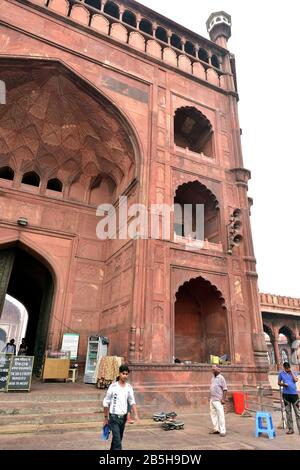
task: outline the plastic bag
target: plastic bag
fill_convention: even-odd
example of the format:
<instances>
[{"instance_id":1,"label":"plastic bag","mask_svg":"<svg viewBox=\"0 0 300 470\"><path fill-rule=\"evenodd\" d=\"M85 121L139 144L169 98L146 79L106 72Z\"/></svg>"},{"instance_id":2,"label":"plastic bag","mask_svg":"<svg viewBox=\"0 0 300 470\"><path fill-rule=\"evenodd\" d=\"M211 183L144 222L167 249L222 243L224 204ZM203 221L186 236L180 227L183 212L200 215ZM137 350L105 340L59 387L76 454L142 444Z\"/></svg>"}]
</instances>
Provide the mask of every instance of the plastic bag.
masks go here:
<instances>
[{"instance_id":1,"label":"plastic bag","mask_svg":"<svg viewBox=\"0 0 300 470\"><path fill-rule=\"evenodd\" d=\"M103 440L108 440L109 438L110 432L111 430L109 424L105 424L102 429L101 438Z\"/></svg>"}]
</instances>

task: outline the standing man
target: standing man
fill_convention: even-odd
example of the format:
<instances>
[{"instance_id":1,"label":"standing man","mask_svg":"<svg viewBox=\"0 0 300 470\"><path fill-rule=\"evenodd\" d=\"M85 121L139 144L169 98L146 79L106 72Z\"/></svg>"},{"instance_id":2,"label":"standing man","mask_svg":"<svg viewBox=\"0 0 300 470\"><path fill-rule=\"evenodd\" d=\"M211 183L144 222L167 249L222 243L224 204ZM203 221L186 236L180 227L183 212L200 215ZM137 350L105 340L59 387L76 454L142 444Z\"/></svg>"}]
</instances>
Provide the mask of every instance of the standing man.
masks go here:
<instances>
[{"instance_id":1,"label":"standing man","mask_svg":"<svg viewBox=\"0 0 300 470\"><path fill-rule=\"evenodd\" d=\"M13 339L11 339L6 345L3 349L3 352L8 353L10 353L16 355L16 349L15 340Z\"/></svg>"},{"instance_id":2,"label":"standing man","mask_svg":"<svg viewBox=\"0 0 300 470\"><path fill-rule=\"evenodd\" d=\"M104 425L109 423L112 433L112 440L110 450L122 450L122 440L127 418L128 404L131 406L131 410L134 412L137 423L139 420L133 390L131 385L126 382L130 371L127 364L124 364L119 367L119 380L111 384L108 389L106 396L103 401L104 411Z\"/></svg>"},{"instance_id":3,"label":"standing man","mask_svg":"<svg viewBox=\"0 0 300 470\"><path fill-rule=\"evenodd\" d=\"M225 400L226 402L227 387L225 379L221 374L221 368L215 365L214 365L212 369L213 375L211 382L210 391L210 414L213 426L213 430L210 431L209 434L218 434L223 438L226 434L225 419L224 408Z\"/></svg>"},{"instance_id":4,"label":"standing man","mask_svg":"<svg viewBox=\"0 0 300 470\"><path fill-rule=\"evenodd\" d=\"M297 427L300 435L300 419L299 400L297 388L296 384L298 380L297 373L291 370L290 365L287 361L283 365L284 370L279 373L278 378L278 384L282 389L282 394L286 412L287 422L288 429L287 434L294 434L294 429L292 411L292 405L294 410L296 418Z\"/></svg>"}]
</instances>

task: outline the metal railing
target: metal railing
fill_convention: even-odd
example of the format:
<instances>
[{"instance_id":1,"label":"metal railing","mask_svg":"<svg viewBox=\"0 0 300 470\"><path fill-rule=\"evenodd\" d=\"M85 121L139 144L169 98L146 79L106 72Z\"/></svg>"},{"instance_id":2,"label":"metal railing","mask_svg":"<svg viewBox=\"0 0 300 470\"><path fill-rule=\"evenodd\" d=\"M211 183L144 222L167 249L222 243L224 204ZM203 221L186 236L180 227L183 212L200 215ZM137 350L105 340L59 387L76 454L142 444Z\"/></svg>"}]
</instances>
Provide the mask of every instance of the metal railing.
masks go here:
<instances>
[{"instance_id":1,"label":"metal railing","mask_svg":"<svg viewBox=\"0 0 300 470\"><path fill-rule=\"evenodd\" d=\"M279 389L272 389L268 387L260 385L255 386L247 385L243 385L244 405L244 409L243 416L251 416L251 412L262 411L266 411L270 409L274 411L282 411L282 405L283 407L280 391Z\"/></svg>"}]
</instances>

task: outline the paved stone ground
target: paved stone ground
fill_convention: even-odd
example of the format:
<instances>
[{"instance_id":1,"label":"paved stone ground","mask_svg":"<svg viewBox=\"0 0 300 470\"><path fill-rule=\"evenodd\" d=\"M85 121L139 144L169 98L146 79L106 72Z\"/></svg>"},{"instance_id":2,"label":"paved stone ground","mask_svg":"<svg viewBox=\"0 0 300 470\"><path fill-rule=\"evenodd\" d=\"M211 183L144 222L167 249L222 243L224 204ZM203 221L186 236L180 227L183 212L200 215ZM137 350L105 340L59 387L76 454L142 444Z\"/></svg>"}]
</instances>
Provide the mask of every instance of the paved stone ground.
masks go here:
<instances>
[{"instance_id":1,"label":"paved stone ground","mask_svg":"<svg viewBox=\"0 0 300 470\"><path fill-rule=\"evenodd\" d=\"M165 431L161 429L160 423L155 423L149 420L142 420L140 424L127 425L123 441L123 448L127 450L244 450L300 450L300 437L297 431L294 435L286 435L286 430L276 429L277 435L275 439L271 440L265 434L256 439L254 435L255 427L254 417L248 418L231 413L226 414L227 435L223 437L207 434L211 427L210 419L208 413L201 413L191 412L187 414L181 414L177 417L185 422L185 430L171 431ZM100 440L101 422L98 431L68 432L37 432L33 434L18 434L0 435L0 450L6 450L108 450L110 442ZM281 419L280 413L274 413L273 418L276 426L280 425Z\"/></svg>"}]
</instances>

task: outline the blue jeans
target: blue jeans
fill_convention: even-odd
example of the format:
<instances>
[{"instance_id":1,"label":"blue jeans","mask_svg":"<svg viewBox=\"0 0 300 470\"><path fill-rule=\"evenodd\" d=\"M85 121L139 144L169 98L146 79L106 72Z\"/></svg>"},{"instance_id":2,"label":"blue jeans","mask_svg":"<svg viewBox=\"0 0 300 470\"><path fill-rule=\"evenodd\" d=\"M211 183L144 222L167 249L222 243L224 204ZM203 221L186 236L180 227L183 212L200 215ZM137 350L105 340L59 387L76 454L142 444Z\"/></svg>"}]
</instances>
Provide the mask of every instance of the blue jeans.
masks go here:
<instances>
[{"instance_id":1,"label":"blue jeans","mask_svg":"<svg viewBox=\"0 0 300 470\"><path fill-rule=\"evenodd\" d=\"M114 414L110 414L109 419L109 423L112 433L112 440L110 450L122 450L122 440L126 422L127 416L127 415L122 416Z\"/></svg>"}]
</instances>

